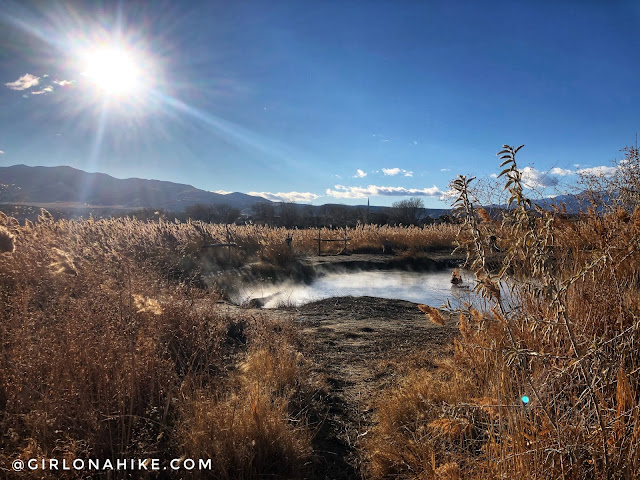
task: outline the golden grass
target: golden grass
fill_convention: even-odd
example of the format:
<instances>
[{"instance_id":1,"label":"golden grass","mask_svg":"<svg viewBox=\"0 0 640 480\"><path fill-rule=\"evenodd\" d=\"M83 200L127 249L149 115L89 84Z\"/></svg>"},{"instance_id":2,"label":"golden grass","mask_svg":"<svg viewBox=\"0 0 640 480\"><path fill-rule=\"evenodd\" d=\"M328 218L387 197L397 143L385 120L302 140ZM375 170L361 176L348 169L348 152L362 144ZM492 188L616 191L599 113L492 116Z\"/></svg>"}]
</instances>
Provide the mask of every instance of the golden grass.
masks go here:
<instances>
[{"instance_id":1,"label":"golden grass","mask_svg":"<svg viewBox=\"0 0 640 480\"><path fill-rule=\"evenodd\" d=\"M198 282L198 275L216 258L200 248L203 243L218 240L216 227L201 224L147 223L130 220L55 221L44 211L37 222L20 225L12 218L0 216L0 234L12 240L13 251L0 255L0 429L0 465L9 466L14 458L143 458L214 457L214 471L207 474L219 478L254 478L258 476L303 476L310 453L310 434L303 414L305 389L309 389L309 376L303 373L304 359L299 355L296 329L240 312L230 318L217 305L218 296ZM55 472L37 472L44 477L55 477Z\"/></svg>"},{"instance_id":2,"label":"golden grass","mask_svg":"<svg viewBox=\"0 0 640 480\"><path fill-rule=\"evenodd\" d=\"M403 383L380 396L375 411L375 424L363 447L371 478L501 478L580 479L638 478L640 471L640 361L637 347L640 341L640 212L599 209L571 221L558 214L522 208L523 201L498 224L482 212L476 212L463 196L468 181L461 178L459 203L467 219L459 241L470 253L470 260L477 271L477 289L493 305L484 312L469 307L460 312L453 357L441 360L438 370L410 373ZM513 288L508 297L498 287L496 275L485 264L490 236L496 236L505 252L502 273L509 273ZM517 199L520 194L516 171L507 170L512 177L511 194ZM437 310L423 305L420 309L432 318Z\"/></svg>"},{"instance_id":3,"label":"golden grass","mask_svg":"<svg viewBox=\"0 0 640 480\"><path fill-rule=\"evenodd\" d=\"M0 253L12 253L15 247L14 240L14 236L4 226L0 226Z\"/></svg>"},{"instance_id":4,"label":"golden grass","mask_svg":"<svg viewBox=\"0 0 640 480\"><path fill-rule=\"evenodd\" d=\"M310 433L303 417L291 418L289 402L300 380L298 369L302 367L299 355L291 351L289 345L281 344L275 348L260 349L250 353L240 368L241 373L233 390L222 395L210 390L197 390L183 412L183 418L178 428L184 455L215 459L213 472L203 472L202 478L255 478L259 476L267 476L279 478L303 478L312 453Z\"/></svg>"},{"instance_id":5,"label":"golden grass","mask_svg":"<svg viewBox=\"0 0 640 480\"><path fill-rule=\"evenodd\" d=\"M438 309L427 305L421 304L417 306L419 310L426 314L430 321L439 326L444 326L445 322L444 318Z\"/></svg>"}]
</instances>

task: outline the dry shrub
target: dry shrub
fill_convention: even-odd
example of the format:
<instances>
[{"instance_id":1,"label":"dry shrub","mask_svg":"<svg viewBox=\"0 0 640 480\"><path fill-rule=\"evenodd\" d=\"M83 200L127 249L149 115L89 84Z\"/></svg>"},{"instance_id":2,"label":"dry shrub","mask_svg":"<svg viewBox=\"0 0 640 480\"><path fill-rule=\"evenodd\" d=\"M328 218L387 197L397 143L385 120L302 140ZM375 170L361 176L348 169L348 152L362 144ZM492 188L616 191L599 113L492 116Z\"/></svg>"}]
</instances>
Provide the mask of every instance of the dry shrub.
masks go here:
<instances>
[{"instance_id":1,"label":"dry shrub","mask_svg":"<svg viewBox=\"0 0 640 480\"><path fill-rule=\"evenodd\" d=\"M256 351L250 352L245 361L240 367L241 372L247 382L266 388L275 392L282 392L286 389L294 386L299 376L299 368L303 358L301 354L293 349L291 345L281 345L276 348L266 349L261 349Z\"/></svg>"},{"instance_id":2,"label":"dry shrub","mask_svg":"<svg viewBox=\"0 0 640 480\"><path fill-rule=\"evenodd\" d=\"M308 473L312 450L310 433L303 418L291 407L291 402L307 382L299 371L303 368L301 356L292 349L285 336L270 338L271 348L264 348L263 341L257 341L257 349L250 352L245 360L241 362L235 385L230 391L220 393L209 389L198 389L184 402L182 420L178 429L181 449L185 455L213 459L213 468L212 472L202 472L203 478L234 478L247 479L267 476L277 478L303 478Z\"/></svg>"},{"instance_id":3,"label":"dry shrub","mask_svg":"<svg viewBox=\"0 0 640 480\"><path fill-rule=\"evenodd\" d=\"M177 458L185 435L193 433L182 429L187 424L201 425L184 412L205 416L205 409L215 400L220 425L237 425L237 410L246 409L245 431L255 439L262 434L260 463L247 450L239 470L252 471L269 458L278 458L278 468L285 472L296 471L308 438L303 416L292 422L290 400L300 401L300 361L293 327L284 327L240 313L231 317L220 312L215 295L193 284L208 254L200 250L202 241L218 233L212 226L160 222L153 224L127 219L91 221L56 221L43 211L39 221L21 226L8 216L0 219L16 245L12 255L0 255L0 431L0 463L8 466L13 458ZM270 389L258 388L252 378L269 378ZM239 365L246 365L245 377L230 375ZM197 458L197 451L182 450L189 458ZM287 372L283 380L277 376L277 369ZM43 476L55 476L55 472L41 472Z\"/></svg>"},{"instance_id":4,"label":"dry shrub","mask_svg":"<svg viewBox=\"0 0 640 480\"><path fill-rule=\"evenodd\" d=\"M434 371L417 371L409 375L403 384L389 391L378 400L374 414L375 425L363 444L368 466L368 473L373 478L386 478L396 476L408 478L436 478L437 467L446 464L466 464L468 456L475 450L479 438L474 426L485 416L484 412L464 406L454 406L463 398L472 398L472 389L465 372L454 363L455 359L440 360L440 368Z\"/></svg>"},{"instance_id":5,"label":"dry shrub","mask_svg":"<svg viewBox=\"0 0 640 480\"><path fill-rule=\"evenodd\" d=\"M288 419L288 405L284 398L272 399L268 392L260 389L241 389L236 393L227 395L220 398L207 392L198 392L195 397L187 402L183 412L186 421L180 426L179 435L182 449L189 458L212 459L212 471L200 472L201 478L248 479L267 476L277 478L303 478L306 463L311 457L310 436L304 425L298 426Z\"/></svg>"},{"instance_id":6,"label":"dry shrub","mask_svg":"<svg viewBox=\"0 0 640 480\"><path fill-rule=\"evenodd\" d=\"M0 225L0 253L12 253L15 248L14 237L9 230L5 227Z\"/></svg>"},{"instance_id":7,"label":"dry shrub","mask_svg":"<svg viewBox=\"0 0 640 480\"><path fill-rule=\"evenodd\" d=\"M445 322L444 318L438 309L427 305L421 304L417 306L419 310L426 314L430 321L435 324L440 326L444 326Z\"/></svg>"},{"instance_id":8,"label":"dry shrub","mask_svg":"<svg viewBox=\"0 0 640 480\"><path fill-rule=\"evenodd\" d=\"M460 312L453 357L435 372L411 375L401 387L386 393L376 406L376 423L365 446L372 477L437 478L451 467L453 478L546 478L583 479L636 478L640 469L640 358L637 347L640 341L640 212L601 205L570 221L560 213L533 208L525 197L515 159L516 149L507 147L501 153L513 209L503 212L499 225L477 212L469 199L470 178L460 177L452 187L460 194L455 204L465 222L459 243L469 254L469 266L477 271L477 289L489 302L490 308L483 312L469 308ZM488 258L490 236L496 236L506 248L499 273L489 268ZM508 278L509 289L499 289L498 280Z\"/></svg>"}]
</instances>

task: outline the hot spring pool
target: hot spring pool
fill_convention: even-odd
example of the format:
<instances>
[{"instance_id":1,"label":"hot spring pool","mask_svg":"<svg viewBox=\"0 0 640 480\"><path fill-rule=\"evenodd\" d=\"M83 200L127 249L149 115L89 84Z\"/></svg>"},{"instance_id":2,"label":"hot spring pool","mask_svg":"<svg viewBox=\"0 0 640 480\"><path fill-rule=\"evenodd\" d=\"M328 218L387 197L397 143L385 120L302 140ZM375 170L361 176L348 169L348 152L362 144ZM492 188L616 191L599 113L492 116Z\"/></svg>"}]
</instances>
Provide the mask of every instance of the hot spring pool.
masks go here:
<instances>
[{"instance_id":1,"label":"hot spring pool","mask_svg":"<svg viewBox=\"0 0 640 480\"><path fill-rule=\"evenodd\" d=\"M314 301L332 297L349 296L367 296L406 300L418 303L422 303L437 307L442 305L448 300L454 307L465 302L477 303L478 297L468 289L453 287L450 282L451 276L450 269L438 272L376 271L365 271L334 273L328 273L315 279L311 284L284 283L278 284L252 284L241 288L235 300L239 304L255 298L263 299L265 308L272 308L280 306L297 306ZM473 274L469 272L461 272L466 285L473 287Z\"/></svg>"}]
</instances>

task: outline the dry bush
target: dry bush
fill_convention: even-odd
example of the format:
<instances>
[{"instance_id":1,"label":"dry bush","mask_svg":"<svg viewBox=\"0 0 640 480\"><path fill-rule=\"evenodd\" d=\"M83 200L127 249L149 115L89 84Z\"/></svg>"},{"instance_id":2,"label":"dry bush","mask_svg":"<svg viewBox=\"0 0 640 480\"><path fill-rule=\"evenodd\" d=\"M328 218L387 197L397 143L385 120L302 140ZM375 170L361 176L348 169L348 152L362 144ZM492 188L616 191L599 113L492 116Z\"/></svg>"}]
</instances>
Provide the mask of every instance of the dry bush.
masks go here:
<instances>
[{"instance_id":1,"label":"dry bush","mask_svg":"<svg viewBox=\"0 0 640 480\"><path fill-rule=\"evenodd\" d=\"M55 221L43 211L37 223L28 222L22 227L13 218L1 217L2 227L12 236L16 249L9 255L0 255L0 427L0 464L8 466L13 458L178 458L189 420L184 412L203 413L197 408L208 404L195 398L233 398L254 398L243 421L248 426L254 412L259 415L264 448L260 465L273 464L276 457L283 472L298 467L298 453L291 457L291 466L281 452L301 452L307 447L308 434L303 417L289 423L290 401L303 400L295 331L263 320L259 321L242 313L230 318L216 306L217 296L205 289L194 287L199 273L210 256L201 246L227 233L203 224L148 223L127 219L92 221ZM278 379L275 368L288 372L269 396L247 379L245 390L237 390L234 374L244 364L247 378L261 365L260 378ZM236 409L219 406L220 422L227 425L237 421ZM244 471L262 471L249 453L238 458ZM193 444L194 452L181 450L191 458L205 447ZM57 472L40 472L44 477Z\"/></svg>"},{"instance_id":2,"label":"dry bush","mask_svg":"<svg viewBox=\"0 0 640 480\"><path fill-rule=\"evenodd\" d=\"M303 478L308 475L312 451L310 434L304 419L290 404L306 383L301 380L302 357L291 349L291 345L278 336L272 338L272 347L253 349L240 367L235 386L229 391L221 393L206 389L195 390L183 403L183 419L178 428L178 437L183 455L213 459L213 471L201 473L203 478L234 478L247 479L267 476L277 478Z\"/></svg>"},{"instance_id":3,"label":"dry bush","mask_svg":"<svg viewBox=\"0 0 640 480\"><path fill-rule=\"evenodd\" d=\"M453 478L636 478L640 470L639 374L640 310L640 212L601 205L572 222L560 213L533 208L523 193L520 173L514 160L518 149L506 147L501 153L512 209L504 213L499 225L477 212L468 197L470 179L460 177L453 186L459 194L456 204L465 223L459 242L469 253L469 266L478 272L476 289L492 305L483 313L470 308L459 312L459 332L453 357L441 365L439 371L411 376L406 383L380 401L376 411L376 423L365 449L373 477L438 478L453 474ZM498 236L506 250L499 273L488 266L492 235ZM508 276L509 291L497 287Z\"/></svg>"},{"instance_id":4,"label":"dry bush","mask_svg":"<svg viewBox=\"0 0 640 480\"><path fill-rule=\"evenodd\" d=\"M8 229L1 225L0 226L0 253L11 253L14 251L15 247L14 241L14 237Z\"/></svg>"}]
</instances>

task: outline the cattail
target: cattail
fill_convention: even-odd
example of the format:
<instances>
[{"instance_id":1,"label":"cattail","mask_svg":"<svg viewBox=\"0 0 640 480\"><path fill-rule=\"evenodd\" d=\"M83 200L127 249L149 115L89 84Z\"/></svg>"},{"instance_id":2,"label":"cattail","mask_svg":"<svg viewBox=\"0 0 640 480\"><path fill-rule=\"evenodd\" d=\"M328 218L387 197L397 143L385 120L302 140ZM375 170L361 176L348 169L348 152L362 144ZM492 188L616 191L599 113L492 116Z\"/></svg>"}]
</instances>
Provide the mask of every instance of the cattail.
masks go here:
<instances>
[{"instance_id":1,"label":"cattail","mask_svg":"<svg viewBox=\"0 0 640 480\"><path fill-rule=\"evenodd\" d=\"M10 232L4 227L0 225L0 253L10 253L14 252L15 248L14 235Z\"/></svg>"},{"instance_id":2,"label":"cattail","mask_svg":"<svg viewBox=\"0 0 640 480\"><path fill-rule=\"evenodd\" d=\"M467 338L470 332L469 325L469 323L467 319L467 315L464 313L460 313L458 326L459 330L463 337L463 338Z\"/></svg>"},{"instance_id":3,"label":"cattail","mask_svg":"<svg viewBox=\"0 0 640 480\"><path fill-rule=\"evenodd\" d=\"M493 306L490 310L496 320L497 319L503 326L507 327L507 321L503 315L494 307Z\"/></svg>"},{"instance_id":4,"label":"cattail","mask_svg":"<svg viewBox=\"0 0 640 480\"><path fill-rule=\"evenodd\" d=\"M427 305L422 304L418 305L418 309L427 315L431 322L437 325L441 326L445 326L445 321L442 315L438 309L431 307Z\"/></svg>"},{"instance_id":5,"label":"cattail","mask_svg":"<svg viewBox=\"0 0 640 480\"><path fill-rule=\"evenodd\" d=\"M636 207L632 215L632 219L635 227L638 228L640 228L640 207Z\"/></svg>"}]
</instances>

